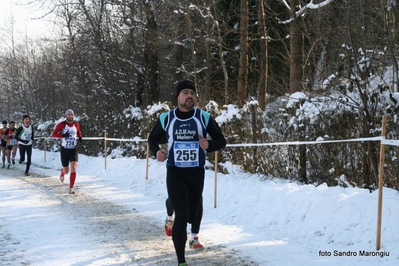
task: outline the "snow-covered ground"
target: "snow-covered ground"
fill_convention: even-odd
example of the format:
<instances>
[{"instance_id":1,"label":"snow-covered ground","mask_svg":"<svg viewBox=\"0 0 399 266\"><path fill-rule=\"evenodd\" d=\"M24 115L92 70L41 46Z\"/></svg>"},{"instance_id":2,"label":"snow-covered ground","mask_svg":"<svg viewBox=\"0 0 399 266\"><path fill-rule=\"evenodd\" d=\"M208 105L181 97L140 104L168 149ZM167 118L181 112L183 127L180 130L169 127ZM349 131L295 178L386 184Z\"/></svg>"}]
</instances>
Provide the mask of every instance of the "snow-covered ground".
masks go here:
<instances>
[{"instance_id":1,"label":"snow-covered ground","mask_svg":"<svg viewBox=\"0 0 399 266\"><path fill-rule=\"evenodd\" d=\"M80 155L75 195L68 195L68 175L64 184L58 181L60 165L59 154L34 150L30 177L24 176L25 165L14 164L11 169L0 169L0 265L166 265L178 265L171 239L165 235L163 227L166 214L164 203L166 198L165 165L150 159L147 180L146 175L146 160L127 158L108 159L105 166L104 159ZM383 192L383 208L381 249L376 253L377 215L378 193L362 189L305 185L274 179L262 181L257 176L244 173L234 166L224 164L231 174L218 174L216 205L215 209L215 176L213 171L206 171L206 184L204 192L204 215L199 239L205 247L205 251L197 252L186 249L188 265L342 265L399 265L399 192L385 188Z\"/></svg>"}]
</instances>

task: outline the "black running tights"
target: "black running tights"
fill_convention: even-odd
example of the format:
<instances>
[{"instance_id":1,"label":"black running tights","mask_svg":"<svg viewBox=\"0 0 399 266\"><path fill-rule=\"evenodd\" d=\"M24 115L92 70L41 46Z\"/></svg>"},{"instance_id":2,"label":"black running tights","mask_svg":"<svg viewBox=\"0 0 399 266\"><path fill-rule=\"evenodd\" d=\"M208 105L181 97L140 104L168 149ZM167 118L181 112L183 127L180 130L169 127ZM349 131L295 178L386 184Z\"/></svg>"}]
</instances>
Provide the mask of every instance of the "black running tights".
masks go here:
<instances>
[{"instance_id":1,"label":"black running tights","mask_svg":"<svg viewBox=\"0 0 399 266\"><path fill-rule=\"evenodd\" d=\"M166 181L167 185L168 197L175 212L175 219L172 233L172 237L177 257L179 263L185 262L185 247L187 239L187 223L191 223L196 220L197 213L202 213L202 195L204 184L204 168L189 168L167 167L167 176Z\"/></svg>"},{"instance_id":2,"label":"black running tights","mask_svg":"<svg viewBox=\"0 0 399 266\"><path fill-rule=\"evenodd\" d=\"M31 163L32 149L32 145L25 145L19 144L20 160L21 162L25 161L25 152L27 156L26 171L27 172L29 172L30 167Z\"/></svg>"}]
</instances>

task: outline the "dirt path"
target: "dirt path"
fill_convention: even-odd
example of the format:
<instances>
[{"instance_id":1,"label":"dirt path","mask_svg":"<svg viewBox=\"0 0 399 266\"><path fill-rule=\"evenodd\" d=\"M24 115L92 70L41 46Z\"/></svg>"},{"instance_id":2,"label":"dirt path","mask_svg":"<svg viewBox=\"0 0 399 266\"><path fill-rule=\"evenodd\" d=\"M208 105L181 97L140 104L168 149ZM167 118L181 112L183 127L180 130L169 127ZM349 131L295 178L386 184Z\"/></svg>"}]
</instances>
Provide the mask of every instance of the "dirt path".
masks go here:
<instances>
[{"instance_id":1,"label":"dirt path","mask_svg":"<svg viewBox=\"0 0 399 266\"><path fill-rule=\"evenodd\" d=\"M9 171L6 178L3 170L0 174L1 185L6 188L9 196L5 199L0 199L0 259L2 265L97 265L177 265L172 240L164 234L161 221L154 221L132 209L102 199L99 194L91 193L86 193L77 189L77 195L67 195L67 184L62 184L54 177L37 176L33 173L31 177L19 176L21 171ZM186 258L190 265L227 265L234 266L257 265L246 258L240 258L235 250L227 249L222 246L210 246L200 253L186 248ZM42 210L33 213L46 213L46 215L34 215L30 223L11 217L6 213L19 206L13 204L10 197L17 197L15 190L19 190L21 195L29 194L28 200L45 204ZM51 232L51 221L48 229L44 232L34 233L36 223L48 222L40 219L49 219L47 214L51 215L56 223L62 223L71 236L65 237L65 232L61 235L57 226ZM48 245L60 245L60 252L66 252L65 260L61 261L47 247L47 251L41 243ZM22 235L17 235L8 229L17 227L21 228ZM55 239L59 236L64 239L51 242L51 238ZM51 257L54 257L55 264L51 264ZM94 254L90 257L87 253ZM37 250L34 254L32 249Z\"/></svg>"}]
</instances>

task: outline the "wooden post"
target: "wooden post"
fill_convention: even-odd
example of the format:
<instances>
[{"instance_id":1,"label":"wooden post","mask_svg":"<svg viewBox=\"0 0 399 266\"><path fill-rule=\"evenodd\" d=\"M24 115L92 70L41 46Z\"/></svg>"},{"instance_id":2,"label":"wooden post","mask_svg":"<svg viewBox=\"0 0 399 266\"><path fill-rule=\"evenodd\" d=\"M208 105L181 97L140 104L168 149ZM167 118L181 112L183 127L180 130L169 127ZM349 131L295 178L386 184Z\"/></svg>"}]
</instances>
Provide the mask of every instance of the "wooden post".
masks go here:
<instances>
[{"instance_id":1,"label":"wooden post","mask_svg":"<svg viewBox=\"0 0 399 266\"><path fill-rule=\"evenodd\" d=\"M382 215L382 210L383 188L383 182L384 170L385 148L385 144L381 144L380 153L379 170L379 174L378 195L378 203L377 224L377 228L376 249L380 251L381 243L381 237ZM385 138L386 132L386 115L383 116L382 125L382 131L381 135L384 139Z\"/></svg>"},{"instance_id":2,"label":"wooden post","mask_svg":"<svg viewBox=\"0 0 399 266\"><path fill-rule=\"evenodd\" d=\"M149 156L150 151L148 141L147 142L146 151L146 180L148 180L148 174L149 162L149 158L150 154ZM148 140L149 134L148 132L147 137L147 139Z\"/></svg>"},{"instance_id":3,"label":"wooden post","mask_svg":"<svg viewBox=\"0 0 399 266\"><path fill-rule=\"evenodd\" d=\"M46 138L44 138L44 162L46 162Z\"/></svg>"},{"instance_id":4,"label":"wooden post","mask_svg":"<svg viewBox=\"0 0 399 266\"><path fill-rule=\"evenodd\" d=\"M215 165L214 169L215 173L214 180L214 208L218 207L217 206L217 182L218 166L218 151L215 151Z\"/></svg>"},{"instance_id":5,"label":"wooden post","mask_svg":"<svg viewBox=\"0 0 399 266\"><path fill-rule=\"evenodd\" d=\"M104 168L106 171L106 167L107 151L107 144L106 140L107 136L107 132L105 131L104 131Z\"/></svg>"}]
</instances>

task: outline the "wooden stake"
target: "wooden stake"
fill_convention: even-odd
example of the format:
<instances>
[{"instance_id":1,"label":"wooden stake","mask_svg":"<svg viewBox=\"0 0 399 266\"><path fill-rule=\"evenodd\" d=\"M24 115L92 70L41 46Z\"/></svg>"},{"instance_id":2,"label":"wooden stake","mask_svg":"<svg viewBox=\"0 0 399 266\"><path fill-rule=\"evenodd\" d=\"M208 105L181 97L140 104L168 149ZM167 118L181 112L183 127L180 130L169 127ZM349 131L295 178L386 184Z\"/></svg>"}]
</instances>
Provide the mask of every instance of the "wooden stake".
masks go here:
<instances>
[{"instance_id":1,"label":"wooden stake","mask_svg":"<svg viewBox=\"0 0 399 266\"><path fill-rule=\"evenodd\" d=\"M44 162L46 162L46 138L44 138Z\"/></svg>"},{"instance_id":2,"label":"wooden stake","mask_svg":"<svg viewBox=\"0 0 399 266\"><path fill-rule=\"evenodd\" d=\"M214 178L214 208L218 207L217 206L217 182L218 166L218 151L215 151L215 165L214 169L215 173Z\"/></svg>"},{"instance_id":3,"label":"wooden stake","mask_svg":"<svg viewBox=\"0 0 399 266\"><path fill-rule=\"evenodd\" d=\"M107 143L106 139L107 137L107 133L105 130L104 132L104 168L106 171L106 167L107 151Z\"/></svg>"},{"instance_id":4,"label":"wooden stake","mask_svg":"<svg viewBox=\"0 0 399 266\"><path fill-rule=\"evenodd\" d=\"M148 175L149 161L150 151L148 141L147 141L146 158L146 180L148 180ZM149 136L149 132L147 135L147 140L148 140Z\"/></svg>"},{"instance_id":5,"label":"wooden stake","mask_svg":"<svg viewBox=\"0 0 399 266\"><path fill-rule=\"evenodd\" d=\"M384 170L385 148L385 144L381 144L380 153L379 170L379 174L378 195L378 203L377 224L377 232L376 245L376 249L379 250L381 246L381 236L382 214L382 210L383 188L383 182ZM386 132L386 115L383 116L382 125L382 131L381 135L384 139L385 138Z\"/></svg>"}]
</instances>

